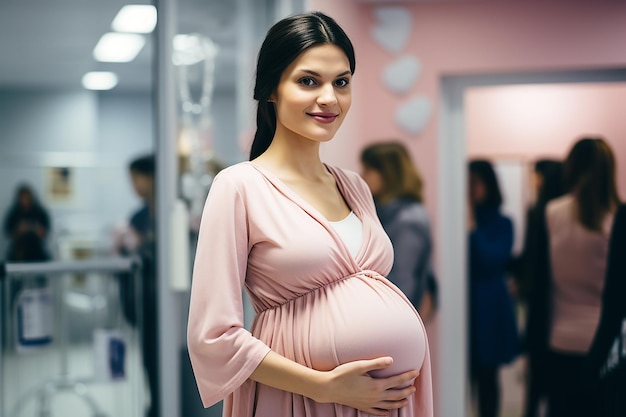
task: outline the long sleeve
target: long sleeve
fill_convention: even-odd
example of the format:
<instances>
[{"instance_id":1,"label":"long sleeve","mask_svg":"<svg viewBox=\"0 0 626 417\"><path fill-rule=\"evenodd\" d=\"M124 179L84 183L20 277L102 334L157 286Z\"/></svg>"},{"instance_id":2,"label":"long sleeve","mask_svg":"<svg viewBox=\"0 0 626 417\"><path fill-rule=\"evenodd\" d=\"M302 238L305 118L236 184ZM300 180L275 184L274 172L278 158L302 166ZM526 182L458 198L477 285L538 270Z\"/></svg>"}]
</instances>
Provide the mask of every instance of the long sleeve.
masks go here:
<instances>
[{"instance_id":1,"label":"long sleeve","mask_svg":"<svg viewBox=\"0 0 626 417\"><path fill-rule=\"evenodd\" d=\"M245 202L237 186L237 178L232 178L222 173L215 178L205 205L202 218L194 267L188 327L188 348L197 383L204 406L207 407L221 400L244 383L269 351L269 347L253 336L243 326L243 310L242 291L246 275L249 247L247 215Z\"/></svg>"},{"instance_id":2,"label":"long sleeve","mask_svg":"<svg viewBox=\"0 0 626 417\"><path fill-rule=\"evenodd\" d=\"M605 286L603 291L602 310L600 321L594 340L588 355L590 368L597 375L603 363L607 358L611 345L620 331L620 324L626 316L626 307L624 307L624 297L626 293L626 205L622 205L616 214L612 231L610 243Z\"/></svg>"}]
</instances>

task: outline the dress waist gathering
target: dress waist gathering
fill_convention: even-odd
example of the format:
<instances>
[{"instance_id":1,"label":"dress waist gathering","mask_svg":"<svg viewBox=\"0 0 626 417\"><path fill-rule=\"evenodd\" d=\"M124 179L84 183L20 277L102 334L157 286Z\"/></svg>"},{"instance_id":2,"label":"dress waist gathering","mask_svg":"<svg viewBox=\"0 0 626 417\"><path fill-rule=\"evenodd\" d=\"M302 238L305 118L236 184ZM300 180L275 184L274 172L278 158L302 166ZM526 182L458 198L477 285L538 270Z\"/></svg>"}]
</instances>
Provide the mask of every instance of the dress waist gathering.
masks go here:
<instances>
[{"instance_id":1,"label":"dress waist gathering","mask_svg":"<svg viewBox=\"0 0 626 417\"><path fill-rule=\"evenodd\" d=\"M308 290L302 293L300 293L289 299L283 302L267 305L267 302L262 305L255 303L254 308L256 314L258 315L270 310L276 309L293 302L298 299L319 291L326 288L344 281L351 278L371 278L386 283L390 283L390 281L375 271L369 270L363 270L355 273L344 276L332 281L327 282L314 288Z\"/></svg>"}]
</instances>

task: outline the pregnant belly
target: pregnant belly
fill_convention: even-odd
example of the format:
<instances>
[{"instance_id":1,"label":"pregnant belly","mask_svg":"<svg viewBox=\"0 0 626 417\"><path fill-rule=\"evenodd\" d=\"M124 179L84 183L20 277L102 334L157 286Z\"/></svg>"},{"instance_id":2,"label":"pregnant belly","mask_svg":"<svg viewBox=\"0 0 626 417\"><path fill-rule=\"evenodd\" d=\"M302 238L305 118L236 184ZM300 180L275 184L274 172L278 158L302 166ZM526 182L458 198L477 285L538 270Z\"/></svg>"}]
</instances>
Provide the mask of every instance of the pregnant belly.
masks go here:
<instances>
[{"instance_id":1,"label":"pregnant belly","mask_svg":"<svg viewBox=\"0 0 626 417\"><path fill-rule=\"evenodd\" d=\"M371 278L353 277L327 287L311 301L317 304L313 310L316 314L311 314L310 356L314 369L329 370L340 364L358 360L389 356L393 358L393 364L383 370L371 372L372 376L383 377L394 375L411 370L420 370L424 359L426 339L422 324L412 307L390 287L381 281Z\"/></svg>"}]
</instances>

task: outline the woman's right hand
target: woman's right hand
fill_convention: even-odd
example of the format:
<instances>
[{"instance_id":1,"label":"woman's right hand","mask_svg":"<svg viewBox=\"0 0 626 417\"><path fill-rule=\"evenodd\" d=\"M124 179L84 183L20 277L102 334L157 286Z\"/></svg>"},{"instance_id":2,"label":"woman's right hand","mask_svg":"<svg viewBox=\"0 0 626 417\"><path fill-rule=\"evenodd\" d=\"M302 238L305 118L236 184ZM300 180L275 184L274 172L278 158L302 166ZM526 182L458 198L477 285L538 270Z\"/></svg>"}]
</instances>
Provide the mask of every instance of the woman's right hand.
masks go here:
<instances>
[{"instance_id":1,"label":"woman's right hand","mask_svg":"<svg viewBox=\"0 0 626 417\"><path fill-rule=\"evenodd\" d=\"M402 408L408 404L408 397L416 391L411 382L419 375L419 371L410 371L394 376L383 378L372 378L368 372L388 368L393 362L391 357L382 357L370 360L361 360L343 364L326 373L327 380L318 402L329 402L341 404L378 416L387 416L389 410Z\"/></svg>"}]
</instances>

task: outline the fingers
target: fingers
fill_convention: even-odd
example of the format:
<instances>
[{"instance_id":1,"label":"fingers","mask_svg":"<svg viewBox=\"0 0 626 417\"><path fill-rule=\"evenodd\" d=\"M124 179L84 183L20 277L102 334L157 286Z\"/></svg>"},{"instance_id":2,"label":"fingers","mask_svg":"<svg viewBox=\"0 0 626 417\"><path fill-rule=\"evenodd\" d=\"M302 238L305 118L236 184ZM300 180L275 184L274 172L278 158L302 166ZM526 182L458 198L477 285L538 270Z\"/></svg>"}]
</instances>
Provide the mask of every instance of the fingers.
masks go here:
<instances>
[{"instance_id":1,"label":"fingers","mask_svg":"<svg viewBox=\"0 0 626 417\"><path fill-rule=\"evenodd\" d=\"M419 376L419 371L415 371L413 370L397 375L382 379L383 382L386 389L391 389L397 387L405 387L409 383Z\"/></svg>"},{"instance_id":2,"label":"fingers","mask_svg":"<svg viewBox=\"0 0 626 417\"><path fill-rule=\"evenodd\" d=\"M384 398L385 402L400 402L405 400L416 391L415 387L411 386L403 389L390 389L385 391Z\"/></svg>"},{"instance_id":3,"label":"fingers","mask_svg":"<svg viewBox=\"0 0 626 417\"><path fill-rule=\"evenodd\" d=\"M399 409L404 407L408 405L408 400L404 400L400 401L388 401L382 402L375 407L376 408L372 408L365 410L367 413L379 416L388 416L390 410Z\"/></svg>"},{"instance_id":4,"label":"fingers","mask_svg":"<svg viewBox=\"0 0 626 417\"><path fill-rule=\"evenodd\" d=\"M393 363L393 359L390 357L381 357L376 359L356 361L359 363L359 368L362 372L364 374L374 370L378 370L387 368Z\"/></svg>"}]
</instances>

